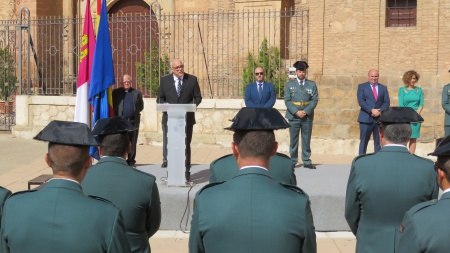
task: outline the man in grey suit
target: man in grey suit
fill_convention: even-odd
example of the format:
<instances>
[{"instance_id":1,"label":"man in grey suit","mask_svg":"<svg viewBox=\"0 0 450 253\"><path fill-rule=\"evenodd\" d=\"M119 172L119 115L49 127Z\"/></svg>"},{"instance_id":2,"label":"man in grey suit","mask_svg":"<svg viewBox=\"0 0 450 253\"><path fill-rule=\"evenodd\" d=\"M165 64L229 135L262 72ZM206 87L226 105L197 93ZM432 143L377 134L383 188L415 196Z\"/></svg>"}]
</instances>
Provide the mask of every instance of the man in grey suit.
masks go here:
<instances>
[{"instance_id":1,"label":"man in grey suit","mask_svg":"<svg viewBox=\"0 0 450 253\"><path fill-rule=\"evenodd\" d=\"M416 204L436 198L439 193L432 161L410 154L406 146L411 135L411 129L410 122L420 122L424 120L410 107L392 107L381 113L380 120L379 135L382 147L379 152L356 157L352 164L347 186L345 208L345 217L350 228L357 240L356 253L371 253L375 252L394 253L400 234L399 227L406 211Z\"/></svg>"},{"instance_id":2,"label":"man in grey suit","mask_svg":"<svg viewBox=\"0 0 450 253\"><path fill-rule=\"evenodd\" d=\"M121 209L130 246L133 253L139 253L150 252L149 238L156 233L159 228L161 220L161 211L159 194L155 176L130 168L125 161L130 145L128 132L134 130L134 126L127 121L120 117L99 119L93 130L93 135L99 137L100 146L99 151L101 158L98 163L91 167L87 173L82 183L83 190L86 194L98 196L107 199Z\"/></svg>"},{"instance_id":3,"label":"man in grey suit","mask_svg":"<svg viewBox=\"0 0 450 253\"><path fill-rule=\"evenodd\" d=\"M120 210L107 200L96 197L89 197L83 194L80 184L91 164L91 160L89 156L89 146L98 145L86 124L74 122L52 121L33 139L48 141L48 152L45 157L46 164L51 167L53 172L53 178L39 190L24 191L13 194L4 204L0 237L1 252L18 252L23 253L40 252L53 253L62 252L67 253L90 252L130 252L130 247L127 240Z\"/></svg>"},{"instance_id":4,"label":"man in grey suit","mask_svg":"<svg viewBox=\"0 0 450 253\"><path fill-rule=\"evenodd\" d=\"M450 232L450 218L449 214L450 210L450 137L446 137L436 148L434 152L428 155L438 156L435 165L437 176L437 181L443 193L439 201L435 200L425 202L418 204L409 210L405 215L400 230L403 233L400 239L396 253L447 253L450 249L450 242L449 238Z\"/></svg>"},{"instance_id":5,"label":"man in grey suit","mask_svg":"<svg viewBox=\"0 0 450 253\"><path fill-rule=\"evenodd\" d=\"M135 89L131 87L132 83L131 75L125 74L123 77L123 87L118 88L113 90L112 94L113 102L114 116L120 116L129 121L133 125L135 130L129 132L130 139L131 143L131 147L128 154L127 158L127 162L129 166L135 167L136 161L136 148L139 131L140 119L140 113L143 109L144 105L141 91Z\"/></svg>"},{"instance_id":6,"label":"man in grey suit","mask_svg":"<svg viewBox=\"0 0 450 253\"><path fill-rule=\"evenodd\" d=\"M158 93L157 103L182 104L196 104L197 106L201 103L202 99L197 77L184 72L184 65L180 59L173 59L171 62L172 73L161 78ZM186 117L186 129L185 127L186 137L185 142L186 146L185 155L186 155L185 166L185 175L186 181L190 181L191 153L190 143L192 139L193 127L196 122L194 112L187 112ZM166 168L167 166L167 125L168 115L164 111L162 119L163 141L163 162L161 167Z\"/></svg>"},{"instance_id":7,"label":"man in grey suit","mask_svg":"<svg viewBox=\"0 0 450 253\"><path fill-rule=\"evenodd\" d=\"M229 130L235 131L233 135L232 151L237 161L239 168L238 174L228 181L207 185L197 193L191 225L189 244L190 253L205 252L223 253L234 252L246 252L271 253L275 252L292 253L297 252L316 253L315 233L308 195L299 188L293 186L280 184L271 177L268 171L270 157L276 153L278 144L275 140L274 130L290 127L282 116L276 109L268 108L246 108L241 108Z\"/></svg>"}]
</instances>

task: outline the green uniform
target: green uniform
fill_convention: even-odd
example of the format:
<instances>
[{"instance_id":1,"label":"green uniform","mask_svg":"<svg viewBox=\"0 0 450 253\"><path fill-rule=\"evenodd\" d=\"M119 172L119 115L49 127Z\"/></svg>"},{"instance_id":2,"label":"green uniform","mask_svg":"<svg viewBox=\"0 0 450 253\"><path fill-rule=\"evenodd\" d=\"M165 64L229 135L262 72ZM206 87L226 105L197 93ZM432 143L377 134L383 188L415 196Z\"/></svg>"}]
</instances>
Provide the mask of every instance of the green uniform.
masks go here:
<instances>
[{"instance_id":1,"label":"green uniform","mask_svg":"<svg viewBox=\"0 0 450 253\"><path fill-rule=\"evenodd\" d=\"M102 157L97 164L91 167L82 182L83 191L87 194L101 197L110 201L122 210L123 218L132 252L150 252L149 239L159 228L161 220L161 213L159 193L157 188L156 179L153 175L130 168L124 159L117 157Z\"/></svg>"},{"instance_id":2,"label":"green uniform","mask_svg":"<svg viewBox=\"0 0 450 253\"><path fill-rule=\"evenodd\" d=\"M316 244L312 213L308 196L300 189L294 186L282 185L271 178L268 171L257 167L249 167L239 171L235 177L225 182L207 185L198 192L195 200L194 213L192 218L189 245L190 253L204 252L225 253L246 253L250 252L267 253L281 252L285 253L316 252Z\"/></svg>"},{"instance_id":3,"label":"green uniform","mask_svg":"<svg viewBox=\"0 0 450 253\"><path fill-rule=\"evenodd\" d=\"M450 242L449 238L450 232L450 220L448 215L450 208L450 192L445 192L439 201L434 200L418 204L409 210L405 215L401 229L403 232L398 245L397 252L402 253L447 253L450 249Z\"/></svg>"},{"instance_id":4,"label":"green uniform","mask_svg":"<svg viewBox=\"0 0 450 253\"><path fill-rule=\"evenodd\" d=\"M283 184L287 184L296 186L297 184L296 177L294 173L294 168L292 165L291 159L287 156L280 153L276 153L276 155L272 156L270 160L269 173L273 179ZM230 154L217 159L210 164L210 173L211 173L209 182L212 183L226 181L232 178L238 174L239 170L238 165L234 156Z\"/></svg>"},{"instance_id":5,"label":"green uniform","mask_svg":"<svg viewBox=\"0 0 450 253\"><path fill-rule=\"evenodd\" d=\"M38 252L53 253L67 253L130 252L130 248L126 235L120 210L108 201L103 199L95 199L84 195L79 184L72 180L58 179L51 179L44 187L37 191L26 191L13 194L4 204L1 232L1 252L5 253L9 252L32 253Z\"/></svg>"},{"instance_id":6,"label":"green uniform","mask_svg":"<svg viewBox=\"0 0 450 253\"><path fill-rule=\"evenodd\" d=\"M361 253L365 252L370 253L378 252L389 253L394 253L400 234L399 228L405 213L413 206L422 202L437 198L439 192L434 169L433 161L410 154L406 147L387 145L376 153L356 157L352 164L347 186L345 209L345 217L351 229L357 240L356 252Z\"/></svg>"},{"instance_id":7,"label":"green uniform","mask_svg":"<svg viewBox=\"0 0 450 253\"><path fill-rule=\"evenodd\" d=\"M11 191L10 191L7 189L0 186L0 227L1 229L1 225L2 209L3 205L6 199L11 195Z\"/></svg>"},{"instance_id":8,"label":"green uniform","mask_svg":"<svg viewBox=\"0 0 450 253\"><path fill-rule=\"evenodd\" d=\"M443 87L442 96L442 106L445 111L445 119L444 123L445 129L445 137L446 137L450 135L450 83Z\"/></svg>"},{"instance_id":9,"label":"green uniform","mask_svg":"<svg viewBox=\"0 0 450 253\"><path fill-rule=\"evenodd\" d=\"M311 153L310 145L313 125L314 114L314 110L318 102L318 91L315 82L305 79L305 85L300 85L297 78L288 82L285 86L285 92L284 97L286 108L287 108L285 117L289 120L290 128L290 154L293 164L298 163L298 151L299 133L301 129L302 160L304 165L308 165L312 163L310 159ZM295 115L299 110L303 110L307 114L304 118L300 118Z\"/></svg>"}]
</instances>

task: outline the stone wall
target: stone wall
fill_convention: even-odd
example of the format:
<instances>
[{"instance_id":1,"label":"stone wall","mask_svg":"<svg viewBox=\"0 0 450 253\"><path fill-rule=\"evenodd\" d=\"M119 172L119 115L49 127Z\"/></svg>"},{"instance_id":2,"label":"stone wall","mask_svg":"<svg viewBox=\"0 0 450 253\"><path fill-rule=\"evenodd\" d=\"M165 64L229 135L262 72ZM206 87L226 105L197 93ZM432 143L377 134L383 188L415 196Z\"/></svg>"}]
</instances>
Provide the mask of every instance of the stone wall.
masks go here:
<instances>
[{"instance_id":1,"label":"stone wall","mask_svg":"<svg viewBox=\"0 0 450 253\"><path fill-rule=\"evenodd\" d=\"M359 127L356 121L359 108L356 104L356 97L350 92L357 83L359 78L348 80L352 85L347 90L334 89L330 87L321 87L319 94L333 93L343 98L347 94L349 98L320 99L316 112L313 130L312 149L313 154L335 154L356 155L358 151L359 139ZM57 96L16 96L16 125L12 132L15 136L25 138L32 138L52 120L62 120L73 121L75 97ZM232 140L232 132L223 129L231 125L230 120L244 104L243 99L203 99L196 113L197 123L194 127L192 146L210 145L229 148ZM162 145L161 113L156 112L156 99L144 98L145 109L142 113L142 120L140 128L139 144ZM423 138L419 139L417 154L424 156L434 149L434 140L437 136L431 135L431 129L437 128L442 129L442 120L435 126L430 123L425 123L422 132ZM279 143L279 150L288 152L289 146L289 133L287 129L276 131L276 137ZM275 106L284 116L286 108L283 100L277 100ZM373 151L373 143L369 142L368 152ZM444 117L442 112L440 116Z\"/></svg>"}]
</instances>

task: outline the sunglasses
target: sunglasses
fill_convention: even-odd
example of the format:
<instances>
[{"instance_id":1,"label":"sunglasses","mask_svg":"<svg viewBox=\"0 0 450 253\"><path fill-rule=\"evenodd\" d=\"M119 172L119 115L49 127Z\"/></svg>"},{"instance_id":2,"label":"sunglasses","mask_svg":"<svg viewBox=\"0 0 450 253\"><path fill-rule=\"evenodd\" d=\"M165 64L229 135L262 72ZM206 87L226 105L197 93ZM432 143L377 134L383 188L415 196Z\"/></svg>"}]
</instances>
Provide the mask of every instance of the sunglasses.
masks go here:
<instances>
[{"instance_id":1,"label":"sunglasses","mask_svg":"<svg viewBox=\"0 0 450 253\"><path fill-rule=\"evenodd\" d=\"M256 72L255 74L256 76L259 75L264 75L264 72Z\"/></svg>"}]
</instances>

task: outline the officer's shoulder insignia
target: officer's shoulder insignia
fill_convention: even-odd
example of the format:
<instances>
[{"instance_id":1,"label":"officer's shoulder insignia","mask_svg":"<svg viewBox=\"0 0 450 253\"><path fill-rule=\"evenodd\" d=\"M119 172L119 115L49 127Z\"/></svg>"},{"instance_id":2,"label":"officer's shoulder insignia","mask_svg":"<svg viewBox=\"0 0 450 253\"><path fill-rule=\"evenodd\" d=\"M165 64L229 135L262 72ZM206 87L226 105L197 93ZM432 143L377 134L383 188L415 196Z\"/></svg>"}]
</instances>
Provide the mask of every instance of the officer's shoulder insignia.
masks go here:
<instances>
[{"instance_id":1,"label":"officer's shoulder insignia","mask_svg":"<svg viewBox=\"0 0 450 253\"><path fill-rule=\"evenodd\" d=\"M199 190L197 194L199 194L205 190L206 189L213 187L217 185L219 185L225 182L226 181L222 181L218 182L210 183L206 185L201 189Z\"/></svg>"},{"instance_id":2,"label":"officer's shoulder insignia","mask_svg":"<svg viewBox=\"0 0 450 253\"><path fill-rule=\"evenodd\" d=\"M280 183L282 186L295 192L302 194L306 194L302 189L296 186L291 185L287 184Z\"/></svg>"},{"instance_id":3,"label":"officer's shoulder insignia","mask_svg":"<svg viewBox=\"0 0 450 253\"><path fill-rule=\"evenodd\" d=\"M38 191L35 189L31 189L33 190L29 190L19 191L14 193L9 197L11 197L24 194Z\"/></svg>"},{"instance_id":4,"label":"officer's shoulder insignia","mask_svg":"<svg viewBox=\"0 0 450 253\"><path fill-rule=\"evenodd\" d=\"M408 212L409 213L412 215L413 215L418 212L428 207L435 205L438 201L437 199L434 199L432 200L420 203L412 207Z\"/></svg>"},{"instance_id":5,"label":"officer's shoulder insignia","mask_svg":"<svg viewBox=\"0 0 450 253\"><path fill-rule=\"evenodd\" d=\"M412 154L414 157L419 158L422 160L429 162L430 164L434 164L434 162L430 159L416 155L417 154Z\"/></svg>"},{"instance_id":6,"label":"officer's shoulder insignia","mask_svg":"<svg viewBox=\"0 0 450 253\"><path fill-rule=\"evenodd\" d=\"M405 225L401 224L399 229L402 234L404 231L404 226Z\"/></svg>"},{"instance_id":7,"label":"officer's shoulder insignia","mask_svg":"<svg viewBox=\"0 0 450 253\"><path fill-rule=\"evenodd\" d=\"M374 153L366 153L368 154L364 154L356 156L353 161L354 162L361 158L370 156L376 154Z\"/></svg>"},{"instance_id":8,"label":"officer's shoulder insignia","mask_svg":"<svg viewBox=\"0 0 450 253\"><path fill-rule=\"evenodd\" d=\"M149 173L139 170L134 170L137 172L146 176L148 176L154 179L155 181L156 179L157 178L153 175Z\"/></svg>"},{"instance_id":9,"label":"officer's shoulder insignia","mask_svg":"<svg viewBox=\"0 0 450 253\"><path fill-rule=\"evenodd\" d=\"M110 204L114 206L115 206L112 202L104 198L97 196L92 195L88 195L90 198L100 201Z\"/></svg>"}]
</instances>

